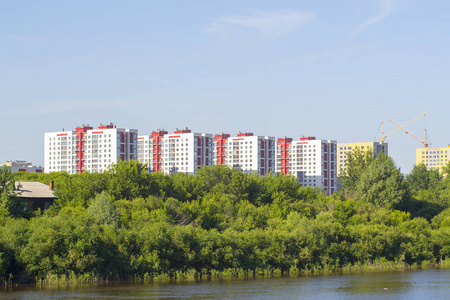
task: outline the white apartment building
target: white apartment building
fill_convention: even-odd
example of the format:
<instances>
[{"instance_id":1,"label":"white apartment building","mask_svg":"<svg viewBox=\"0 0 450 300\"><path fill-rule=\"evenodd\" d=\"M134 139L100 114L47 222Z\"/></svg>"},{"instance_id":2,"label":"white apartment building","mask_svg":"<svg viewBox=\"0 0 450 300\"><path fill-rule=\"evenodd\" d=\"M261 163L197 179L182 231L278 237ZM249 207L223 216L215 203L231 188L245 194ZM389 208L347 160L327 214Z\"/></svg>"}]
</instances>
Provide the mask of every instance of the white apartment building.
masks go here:
<instances>
[{"instance_id":1,"label":"white apartment building","mask_svg":"<svg viewBox=\"0 0 450 300\"><path fill-rule=\"evenodd\" d=\"M26 161L18 160L14 160L12 161L8 161L4 163L0 163L0 167L1 167L5 166L10 168L11 173L18 172L43 173L45 169L41 166L35 166L31 163Z\"/></svg>"},{"instance_id":2,"label":"white apartment building","mask_svg":"<svg viewBox=\"0 0 450 300\"><path fill-rule=\"evenodd\" d=\"M138 137L138 160L142 163L146 164L149 172L157 172L161 170L161 150L163 145L162 140L168 132L163 129L158 129L150 134L152 135L142 135Z\"/></svg>"},{"instance_id":3,"label":"white apartment building","mask_svg":"<svg viewBox=\"0 0 450 300\"><path fill-rule=\"evenodd\" d=\"M337 142L334 140L319 140L314 137L303 137L294 142L291 138L282 138L277 140L277 156L276 173L291 174L299 179L300 186L321 187L329 196L337 190Z\"/></svg>"},{"instance_id":4,"label":"white apartment building","mask_svg":"<svg viewBox=\"0 0 450 300\"><path fill-rule=\"evenodd\" d=\"M161 170L166 174L177 172L181 172L191 174L195 174L197 170L204 166L211 166L213 163L213 135L204 133L194 133L187 128L180 130L175 130L173 134L165 134L161 140Z\"/></svg>"},{"instance_id":5,"label":"white apartment building","mask_svg":"<svg viewBox=\"0 0 450 300\"><path fill-rule=\"evenodd\" d=\"M275 138L266 136L254 136L253 133L239 133L234 138L227 134L216 135L214 143L214 160L215 164L223 164L240 170L246 173L256 173L262 176L275 171Z\"/></svg>"},{"instance_id":6,"label":"white apartment building","mask_svg":"<svg viewBox=\"0 0 450 300\"><path fill-rule=\"evenodd\" d=\"M65 131L45 133L44 142L44 167L46 173L61 171L65 171L70 174L81 173L86 171L91 173L102 172L108 169L109 165L117 163L120 160L133 160L137 159L137 144L138 130L118 128L112 123L108 125L101 125L96 129L87 125L82 125L73 131Z\"/></svg>"},{"instance_id":7,"label":"white apartment building","mask_svg":"<svg viewBox=\"0 0 450 300\"><path fill-rule=\"evenodd\" d=\"M139 162L146 164L149 169L153 164L153 140L152 140L150 135L140 135L139 134L138 139L137 158Z\"/></svg>"}]
</instances>

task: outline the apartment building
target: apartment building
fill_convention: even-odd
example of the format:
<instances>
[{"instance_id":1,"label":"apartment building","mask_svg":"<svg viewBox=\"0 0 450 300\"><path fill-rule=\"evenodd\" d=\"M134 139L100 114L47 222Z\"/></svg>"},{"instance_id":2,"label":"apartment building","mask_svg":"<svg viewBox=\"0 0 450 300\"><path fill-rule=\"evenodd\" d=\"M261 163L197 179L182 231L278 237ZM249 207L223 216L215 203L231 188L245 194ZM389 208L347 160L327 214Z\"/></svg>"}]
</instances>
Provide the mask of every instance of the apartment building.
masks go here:
<instances>
[{"instance_id":1,"label":"apartment building","mask_svg":"<svg viewBox=\"0 0 450 300\"><path fill-rule=\"evenodd\" d=\"M226 157L227 143L228 139L230 136L230 134L226 134L223 133L214 135L213 158L213 163L217 165L224 165L226 161Z\"/></svg>"},{"instance_id":2,"label":"apartment building","mask_svg":"<svg viewBox=\"0 0 450 300\"><path fill-rule=\"evenodd\" d=\"M163 129L158 129L150 134L152 135L142 135L138 137L138 160L142 163L146 164L149 172L156 172L161 171L161 158L162 140L168 132Z\"/></svg>"},{"instance_id":3,"label":"apartment building","mask_svg":"<svg viewBox=\"0 0 450 300\"><path fill-rule=\"evenodd\" d=\"M95 173L107 170L110 165L116 163L121 160L125 161L137 159L137 144L138 130L118 128L112 123L108 125L99 124L101 125L96 129L88 125L82 125L78 127L73 131L65 131L44 133L44 165L46 173L60 171L65 171L71 174L87 172Z\"/></svg>"},{"instance_id":4,"label":"apartment building","mask_svg":"<svg viewBox=\"0 0 450 300\"><path fill-rule=\"evenodd\" d=\"M9 167L11 172L28 172L33 173L31 172L39 173L43 173L44 171L44 167L40 166L35 166L31 163L26 161L20 160L14 160L10 161L6 161L5 163L0 163L0 167L4 166Z\"/></svg>"},{"instance_id":5,"label":"apartment building","mask_svg":"<svg viewBox=\"0 0 450 300\"><path fill-rule=\"evenodd\" d=\"M277 140L277 156L276 173L291 174L299 179L300 186L321 187L329 196L337 190L337 142L334 140L321 140L314 137L303 137L295 141L291 138L284 137Z\"/></svg>"},{"instance_id":6,"label":"apartment building","mask_svg":"<svg viewBox=\"0 0 450 300\"><path fill-rule=\"evenodd\" d=\"M215 164L224 165L239 169L246 173L256 173L262 176L275 172L275 138L266 136L256 136L251 133L240 133L233 137L228 134L215 135L214 146L214 160Z\"/></svg>"},{"instance_id":7,"label":"apartment building","mask_svg":"<svg viewBox=\"0 0 450 300\"><path fill-rule=\"evenodd\" d=\"M345 162L346 162L348 152L349 153L353 153L358 147L364 155L369 150L373 152L375 157L379 154L382 153L388 154L388 143L370 142L354 142L352 143L338 143L337 147L339 151L337 159L338 169L338 175L339 177L340 168L346 170Z\"/></svg>"},{"instance_id":8,"label":"apartment building","mask_svg":"<svg viewBox=\"0 0 450 300\"><path fill-rule=\"evenodd\" d=\"M422 163L425 164L428 170L438 170L441 172L443 172L444 167L448 165L449 161L450 145L447 147L443 147L421 148L416 148L416 166Z\"/></svg>"},{"instance_id":9,"label":"apartment building","mask_svg":"<svg viewBox=\"0 0 450 300\"><path fill-rule=\"evenodd\" d=\"M173 134L164 134L160 140L160 158L161 156L160 170L167 174L178 172L182 172L190 174L195 174L197 170L204 166L209 166L213 165L213 134L201 133L193 133L188 127L181 130L176 129ZM155 171L159 171L156 168Z\"/></svg>"}]
</instances>

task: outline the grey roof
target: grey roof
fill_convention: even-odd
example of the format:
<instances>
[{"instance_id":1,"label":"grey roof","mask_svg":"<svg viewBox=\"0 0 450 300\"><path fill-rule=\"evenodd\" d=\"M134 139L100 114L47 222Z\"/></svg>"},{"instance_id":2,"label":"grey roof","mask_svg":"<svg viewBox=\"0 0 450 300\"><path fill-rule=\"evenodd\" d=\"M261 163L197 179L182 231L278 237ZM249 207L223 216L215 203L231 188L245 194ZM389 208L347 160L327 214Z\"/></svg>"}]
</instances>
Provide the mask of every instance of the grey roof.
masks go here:
<instances>
[{"instance_id":1,"label":"grey roof","mask_svg":"<svg viewBox=\"0 0 450 300\"><path fill-rule=\"evenodd\" d=\"M16 185L16 189L15 193L16 193L18 197L25 198L57 198L54 195L52 190L50 190L49 186L45 184L35 181L16 181L15 184Z\"/></svg>"}]
</instances>

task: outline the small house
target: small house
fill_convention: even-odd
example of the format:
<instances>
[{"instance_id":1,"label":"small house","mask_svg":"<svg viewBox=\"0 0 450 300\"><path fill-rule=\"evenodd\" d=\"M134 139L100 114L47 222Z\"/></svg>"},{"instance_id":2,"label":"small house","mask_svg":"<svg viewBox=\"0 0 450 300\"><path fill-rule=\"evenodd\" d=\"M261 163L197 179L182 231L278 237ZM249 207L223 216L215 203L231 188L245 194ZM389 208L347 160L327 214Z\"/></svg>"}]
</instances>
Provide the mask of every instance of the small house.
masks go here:
<instances>
[{"instance_id":1,"label":"small house","mask_svg":"<svg viewBox=\"0 0 450 300\"><path fill-rule=\"evenodd\" d=\"M27 208L31 210L37 210L38 208L42 210L48 209L54 202L57 198L53 192L54 186L52 181L49 186L40 182L34 181L15 181L16 188L15 192L17 197L23 200L27 203Z\"/></svg>"}]
</instances>

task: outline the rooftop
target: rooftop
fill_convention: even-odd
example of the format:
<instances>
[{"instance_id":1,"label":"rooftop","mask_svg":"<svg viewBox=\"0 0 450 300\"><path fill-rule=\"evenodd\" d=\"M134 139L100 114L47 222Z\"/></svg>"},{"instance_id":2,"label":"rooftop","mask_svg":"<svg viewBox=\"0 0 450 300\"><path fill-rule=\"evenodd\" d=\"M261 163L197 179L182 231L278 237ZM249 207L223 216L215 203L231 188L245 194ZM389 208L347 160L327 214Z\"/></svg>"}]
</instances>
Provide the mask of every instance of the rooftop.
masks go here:
<instances>
[{"instance_id":1,"label":"rooftop","mask_svg":"<svg viewBox=\"0 0 450 300\"><path fill-rule=\"evenodd\" d=\"M52 198L56 199L56 196L54 196L53 192L48 185L35 181L16 181L15 183L16 187L16 191L15 192L17 193L18 197L25 198Z\"/></svg>"}]
</instances>

